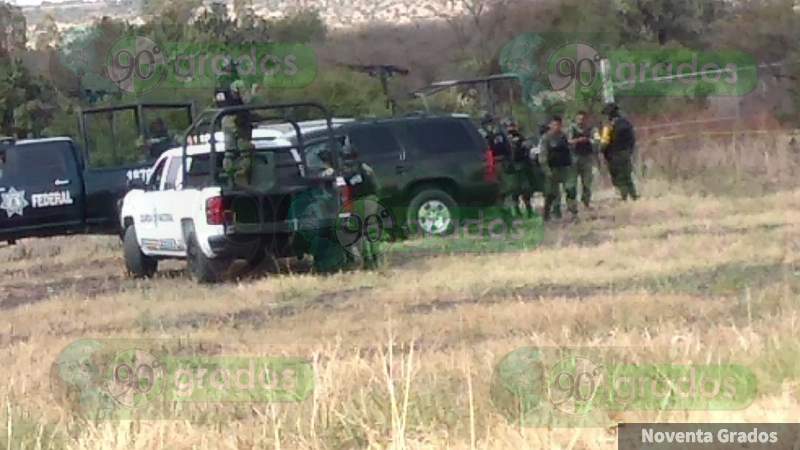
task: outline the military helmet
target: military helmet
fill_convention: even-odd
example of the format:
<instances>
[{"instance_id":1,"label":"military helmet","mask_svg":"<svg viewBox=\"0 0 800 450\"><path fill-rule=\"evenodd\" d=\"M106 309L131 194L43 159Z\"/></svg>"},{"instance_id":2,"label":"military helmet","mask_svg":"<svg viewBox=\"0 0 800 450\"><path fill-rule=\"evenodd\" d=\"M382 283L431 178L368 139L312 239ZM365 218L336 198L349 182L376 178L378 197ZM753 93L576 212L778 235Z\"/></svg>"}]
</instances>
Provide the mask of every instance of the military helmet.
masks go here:
<instances>
[{"instance_id":1,"label":"military helmet","mask_svg":"<svg viewBox=\"0 0 800 450\"><path fill-rule=\"evenodd\" d=\"M229 59L224 61L221 67L221 71L218 75L215 90L215 101L218 107L233 106L242 104L242 94L244 90L244 84L239 78L236 63Z\"/></svg>"}]
</instances>

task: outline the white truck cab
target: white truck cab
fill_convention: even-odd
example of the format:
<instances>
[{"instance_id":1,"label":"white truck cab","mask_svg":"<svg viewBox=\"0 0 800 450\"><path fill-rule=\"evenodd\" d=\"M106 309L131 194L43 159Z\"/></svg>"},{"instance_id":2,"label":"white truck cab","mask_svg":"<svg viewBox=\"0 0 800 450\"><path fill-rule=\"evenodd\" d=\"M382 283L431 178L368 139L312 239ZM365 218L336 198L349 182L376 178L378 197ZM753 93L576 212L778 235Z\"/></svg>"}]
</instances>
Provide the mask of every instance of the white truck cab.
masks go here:
<instances>
[{"instance_id":1,"label":"white truck cab","mask_svg":"<svg viewBox=\"0 0 800 450\"><path fill-rule=\"evenodd\" d=\"M192 270L201 281L215 281L230 264L230 245L214 247L213 242L222 243L226 241L226 220L231 222L222 197L222 187L208 184L211 155L210 145L206 142L189 145L186 149L187 170L183 171L183 148L179 147L168 150L155 162L145 185L130 191L123 199L120 217L124 233L125 258L128 271L136 277L150 277L156 272L158 259L191 259L190 264L200 265ZM266 129L255 129L254 136L256 149L291 145L280 131ZM291 154L298 165L298 170L303 171L297 151L293 149ZM217 152L216 157L218 168L222 165L223 153ZM261 248L252 247L252 257L256 258ZM223 138L222 133L216 133L215 137L220 143Z\"/></svg>"},{"instance_id":2,"label":"white truck cab","mask_svg":"<svg viewBox=\"0 0 800 450\"><path fill-rule=\"evenodd\" d=\"M127 271L135 277L149 277L155 274L160 259L186 259L189 271L199 282L215 282L225 277L234 260L245 260L252 268L269 254L278 257L313 255L315 265L331 262L335 265L342 261L336 239L335 227L351 192L341 174L340 150L333 128L349 121L345 119L334 120L322 105L307 102L269 105L241 105L208 110L193 123L186 133L188 144L165 151L154 164L145 184L136 187L125 195L121 206L120 222L124 230L124 252ZM224 133L220 131L223 117L233 115L254 122L274 123L253 128L251 140L254 148L249 182L245 187L231 181L223 171ZM295 121L288 118L296 108L308 108L324 113L325 121ZM328 133L308 143L303 139L307 132L321 127ZM284 112L274 116L276 110Z\"/></svg>"}]
</instances>

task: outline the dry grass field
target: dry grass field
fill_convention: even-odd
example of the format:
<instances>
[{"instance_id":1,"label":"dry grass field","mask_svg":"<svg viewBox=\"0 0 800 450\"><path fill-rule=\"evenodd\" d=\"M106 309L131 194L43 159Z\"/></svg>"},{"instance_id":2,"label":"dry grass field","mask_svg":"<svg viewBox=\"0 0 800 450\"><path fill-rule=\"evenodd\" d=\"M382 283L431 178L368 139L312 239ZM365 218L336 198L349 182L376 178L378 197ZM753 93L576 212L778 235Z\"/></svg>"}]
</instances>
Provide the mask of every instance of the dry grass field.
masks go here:
<instances>
[{"instance_id":1,"label":"dry grass field","mask_svg":"<svg viewBox=\"0 0 800 450\"><path fill-rule=\"evenodd\" d=\"M0 247L0 315L0 449L135 449L358 449L363 448L616 449L615 428L525 428L509 423L491 402L490 383L496 363L514 349L530 346L621 347L632 361L685 364L734 363L748 367L758 378L758 396L750 406L740 411L608 413L611 421L791 422L800 416L798 397L800 374L800 191L788 188L750 194L700 193L689 182L668 182L654 177L645 182L645 197L637 203L621 203L604 190L595 211L576 224L549 224L540 248L484 254L449 254L403 257L377 272L352 272L321 277L298 268L211 287L196 285L183 274L180 263L166 265L155 280L136 281L125 278L119 244L114 238L79 237L24 241L13 247ZM213 343L222 355L302 356L315 364L314 396L299 404L253 404L233 410L218 409L184 420L87 421L72 413L52 395L50 369L59 352L72 341L87 338L176 338Z\"/></svg>"}]
</instances>

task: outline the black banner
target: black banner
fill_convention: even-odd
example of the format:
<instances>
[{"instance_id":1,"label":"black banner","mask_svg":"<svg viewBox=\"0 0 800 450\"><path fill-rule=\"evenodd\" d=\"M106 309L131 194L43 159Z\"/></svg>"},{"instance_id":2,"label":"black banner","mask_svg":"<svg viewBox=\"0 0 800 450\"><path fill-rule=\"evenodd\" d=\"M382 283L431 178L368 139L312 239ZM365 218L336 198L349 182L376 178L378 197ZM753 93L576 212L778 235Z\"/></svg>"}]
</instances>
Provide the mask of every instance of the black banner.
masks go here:
<instances>
[{"instance_id":1,"label":"black banner","mask_svg":"<svg viewBox=\"0 0 800 450\"><path fill-rule=\"evenodd\" d=\"M670 450L674 449L691 450L699 449L706 450L726 449L771 450L784 450L800 449L800 424L729 424L707 423L681 424L648 424L619 424L618 429L618 450L642 450L649 449Z\"/></svg>"}]
</instances>

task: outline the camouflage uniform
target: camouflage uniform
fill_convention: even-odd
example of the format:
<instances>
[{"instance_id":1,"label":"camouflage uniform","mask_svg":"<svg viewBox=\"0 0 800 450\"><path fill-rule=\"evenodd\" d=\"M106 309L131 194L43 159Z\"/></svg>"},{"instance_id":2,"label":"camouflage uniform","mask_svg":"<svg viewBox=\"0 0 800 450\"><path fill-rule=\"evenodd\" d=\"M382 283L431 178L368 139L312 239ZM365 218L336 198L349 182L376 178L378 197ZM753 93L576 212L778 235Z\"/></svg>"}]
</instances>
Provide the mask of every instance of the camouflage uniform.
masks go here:
<instances>
[{"instance_id":1,"label":"camouflage uniform","mask_svg":"<svg viewBox=\"0 0 800 450\"><path fill-rule=\"evenodd\" d=\"M512 197L513 207L512 211L521 216L523 212L519 210L519 203L520 197L526 206L526 212L529 217L533 215L530 203L534 190L537 186L537 180L534 179L533 164L530 158L531 143L525 139L516 127L516 123L510 122L507 125L507 133L509 138L510 154L510 176L511 180L510 193Z\"/></svg>"},{"instance_id":2,"label":"camouflage uniform","mask_svg":"<svg viewBox=\"0 0 800 450\"><path fill-rule=\"evenodd\" d=\"M224 143L225 153L223 161L223 169L227 175L229 183L233 186L249 186L253 163L254 146L252 142L252 115L248 110L223 116L221 120L221 126L224 137ZM215 94L216 105L221 108L233 106L240 106L246 104L245 83L239 79L235 67L227 66L225 75L219 78Z\"/></svg>"},{"instance_id":3,"label":"camouflage uniform","mask_svg":"<svg viewBox=\"0 0 800 450\"><path fill-rule=\"evenodd\" d=\"M356 246L364 269L374 269L380 266L382 259L381 242L384 234L392 231L383 229L383 222L376 230L374 220L367 220L373 217L377 217L382 212L378 199L379 184L374 171L368 164L356 161L350 161L345 164L345 174L352 193L353 203L357 213L362 219L362 235Z\"/></svg>"},{"instance_id":4,"label":"camouflage uniform","mask_svg":"<svg viewBox=\"0 0 800 450\"><path fill-rule=\"evenodd\" d=\"M573 215L577 215L577 205L576 178L574 160L566 136L562 133L554 134L550 132L544 136L540 145L539 161L547 179L545 196L544 215L545 220L549 220L553 211L560 218L561 184L566 192L568 209Z\"/></svg>"},{"instance_id":5,"label":"camouflage uniform","mask_svg":"<svg viewBox=\"0 0 800 450\"><path fill-rule=\"evenodd\" d=\"M349 203L342 205L351 215L337 224L334 236L310 236L315 270L322 272L331 272L360 264L363 269L372 269L378 267L381 261L381 241L386 230L382 228L376 229L369 227L375 224L374 216L381 213L377 195L379 187L374 171L369 165L351 159L344 164L342 175L350 190L351 196ZM317 191L308 196L312 203L329 201L327 197ZM322 157L324 163L333 171L333 166L327 159L331 157L326 151L327 158ZM344 219L340 214L340 220Z\"/></svg>"},{"instance_id":6,"label":"camouflage uniform","mask_svg":"<svg viewBox=\"0 0 800 450\"><path fill-rule=\"evenodd\" d=\"M502 200L507 201L510 197L514 195L517 189L515 184L516 180L514 166L511 160L511 146L504 134L499 131L493 118L487 114L483 116L479 131L486 141L488 146L496 160L501 162L500 170L498 172L498 178Z\"/></svg>"},{"instance_id":7,"label":"camouflage uniform","mask_svg":"<svg viewBox=\"0 0 800 450\"><path fill-rule=\"evenodd\" d=\"M581 128L578 124L574 124L569 128L568 138L571 143L576 139L584 138L590 140L587 142L580 142L572 144L575 157L575 163L577 178L579 178L581 183L581 201L586 207L590 207L591 198L592 194L593 174L597 161L597 156L593 142L594 130L590 127L585 127Z\"/></svg>"},{"instance_id":8,"label":"camouflage uniform","mask_svg":"<svg viewBox=\"0 0 800 450\"><path fill-rule=\"evenodd\" d=\"M623 200L631 199L636 200L639 196L633 180L633 166L632 162L635 145L635 134L633 126L628 120L620 115L617 106L613 104L608 104L603 111L608 117L609 121L604 127L601 139L601 148L607 162L612 182L620 194Z\"/></svg>"},{"instance_id":9,"label":"camouflage uniform","mask_svg":"<svg viewBox=\"0 0 800 450\"><path fill-rule=\"evenodd\" d=\"M539 159L541 144L548 130L548 126L545 124L540 124L535 138L531 141L536 143L531 146L529 153L529 158L531 162L531 174L532 192L540 192L544 195L547 190L547 178Z\"/></svg>"}]
</instances>

